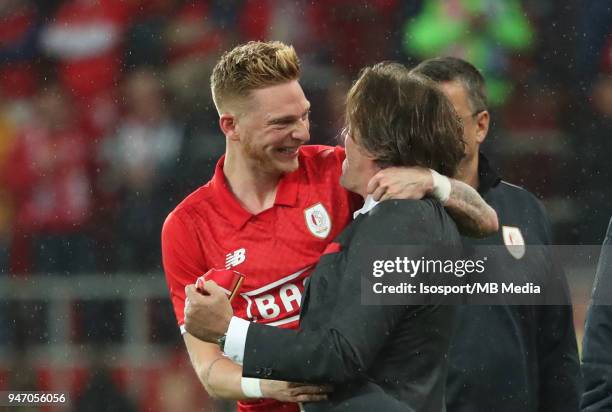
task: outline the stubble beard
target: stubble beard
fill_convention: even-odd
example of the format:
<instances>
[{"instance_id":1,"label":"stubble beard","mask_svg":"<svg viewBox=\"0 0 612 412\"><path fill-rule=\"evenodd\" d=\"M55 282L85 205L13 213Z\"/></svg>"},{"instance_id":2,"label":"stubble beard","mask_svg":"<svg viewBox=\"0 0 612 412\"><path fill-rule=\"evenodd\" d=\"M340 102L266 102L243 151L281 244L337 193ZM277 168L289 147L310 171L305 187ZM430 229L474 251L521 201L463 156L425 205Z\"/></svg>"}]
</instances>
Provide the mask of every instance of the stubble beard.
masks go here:
<instances>
[{"instance_id":1,"label":"stubble beard","mask_svg":"<svg viewBox=\"0 0 612 412\"><path fill-rule=\"evenodd\" d=\"M251 144L249 140L243 144L245 156L255 168L263 173L273 175L282 175L294 171L294 169L290 170L286 167L283 168L279 161L272 156L271 156L263 149L258 148Z\"/></svg>"}]
</instances>

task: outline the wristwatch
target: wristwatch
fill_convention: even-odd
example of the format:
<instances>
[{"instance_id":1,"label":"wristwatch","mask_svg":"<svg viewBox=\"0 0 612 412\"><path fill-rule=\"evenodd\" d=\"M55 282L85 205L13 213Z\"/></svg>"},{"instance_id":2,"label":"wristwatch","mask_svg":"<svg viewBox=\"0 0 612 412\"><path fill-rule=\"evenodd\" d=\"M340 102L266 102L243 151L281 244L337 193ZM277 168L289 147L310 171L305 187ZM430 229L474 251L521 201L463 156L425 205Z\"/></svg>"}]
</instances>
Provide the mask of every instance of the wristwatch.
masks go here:
<instances>
[{"instance_id":1,"label":"wristwatch","mask_svg":"<svg viewBox=\"0 0 612 412\"><path fill-rule=\"evenodd\" d=\"M221 351L224 352L224 350L226 339L227 334L224 334L224 335L217 339L217 343Z\"/></svg>"}]
</instances>

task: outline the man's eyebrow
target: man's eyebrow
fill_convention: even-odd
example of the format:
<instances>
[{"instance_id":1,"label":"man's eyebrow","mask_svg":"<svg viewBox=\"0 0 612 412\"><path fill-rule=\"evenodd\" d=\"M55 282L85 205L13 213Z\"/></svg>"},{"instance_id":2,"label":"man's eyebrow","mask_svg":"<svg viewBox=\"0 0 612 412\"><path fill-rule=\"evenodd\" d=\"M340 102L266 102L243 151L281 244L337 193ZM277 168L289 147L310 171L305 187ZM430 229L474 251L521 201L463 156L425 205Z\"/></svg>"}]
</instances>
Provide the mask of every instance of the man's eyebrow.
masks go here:
<instances>
[{"instance_id":1,"label":"man's eyebrow","mask_svg":"<svg viewBox=\"0 0 612 412\"><path fill-rule=\"evenodd\" d=\"M281 124L294 122L298 117L298 116L290 115L286 116L269 119L267 123L270 124Z\"/></svg>"},{"instance_id":2,"label":"man's eyebrow","mask_svg":"<svg viewBox=\"0 0 612 412\"><path fill-rule=\"evenodd\" d=\"M284 116L276 118L269 119L266 123L272 125L277 124L282 124L291 123L304 116L310 112L310 106L308 106L308 108L299 116L292 115Z\"/></svg>"}]
</instances>

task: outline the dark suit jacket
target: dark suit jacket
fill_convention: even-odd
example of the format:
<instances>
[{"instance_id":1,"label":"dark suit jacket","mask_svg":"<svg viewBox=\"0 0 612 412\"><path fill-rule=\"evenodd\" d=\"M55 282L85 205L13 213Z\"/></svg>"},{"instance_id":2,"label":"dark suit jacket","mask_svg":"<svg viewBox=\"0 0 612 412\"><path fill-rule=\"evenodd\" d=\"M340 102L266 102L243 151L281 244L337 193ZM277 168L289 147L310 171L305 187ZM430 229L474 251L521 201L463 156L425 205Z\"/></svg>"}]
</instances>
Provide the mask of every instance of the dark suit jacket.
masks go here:
<instances>
[{"instance_id":1,"label":"dark suit jacket","mask_svg":"<svg viewBox=\"0 0 612 412\"><path fill-rule=\"evenodd\" d=\"M584 391L581 401L581 408L582 412L612 411L612 304L612 249L612 219L610 221L599 260L593 293L593 301L588 312L583 343L582 367L584 378Z\"/></svg>"},{"instance_id":2,"label":"dark suit jacket","mask_svg":"<svg viewBox=\"0 0 612 412\"><path fill-rule=\"evenodd\" d=\"M250 325L246 342L243 370L243 376L292 381L336 384L336 393L330 402L310 404L306 410L372 410L374 404L378 410L441 411L445 408L444 389L447 370L447 350L455 319L455 308L438 301L426 306L408 306L362 305L361 300L361 276L365 271L360 265L361 257L381 245L428 245L428 247L460 248L460 238L454 223L436 200L394 200L380 203L366 215L360 215L336 238L342 251L323 255L309 281L303 299L300 330L287 330L254 323ZM415 259L420 257L411 247Z\"/></svg>"}]
</instances>

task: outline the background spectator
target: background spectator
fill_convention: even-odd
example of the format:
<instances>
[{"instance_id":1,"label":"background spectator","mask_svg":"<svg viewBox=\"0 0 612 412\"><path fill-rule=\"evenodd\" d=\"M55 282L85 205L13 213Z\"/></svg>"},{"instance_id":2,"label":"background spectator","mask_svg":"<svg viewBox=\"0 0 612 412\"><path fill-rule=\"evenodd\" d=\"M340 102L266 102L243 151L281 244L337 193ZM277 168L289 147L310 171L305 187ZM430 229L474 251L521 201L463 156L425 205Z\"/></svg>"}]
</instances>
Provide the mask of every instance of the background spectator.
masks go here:
<instances>
[{"instance_id":1,"label":"background spectator","mask_svg":"<svg viewBox=\"0 0 612 412\"><path fill-rule=\"evenodd\" d=\"M13 247L22 247L22 253L32 259L29 269L37 273L58 273L89 272L93 270L92 251L86 227L92 206L90 167L92 148L80 128L74 113L71 99L58 84L50 84L38 92L35 101L35 115L30 125L19 130L11 151L6 160L3 175L15 205L14 232L13 239L18 243ZM25 267L24 262L14 262L16 266Z\"/></svg>"},{"instance_id":2,"label":"background spectator","mask_svg":"<svg viewBox=\"0 0 612 412\"><path fill-rule=\"evenodd\" d=\"M118 211L116 231L116 242L121 267L129 270L144 271L155 269L159 260L159 235L163 221L171 209L173 200L174 173L178 164L184 130L173 119L167 106L161 81L154 72L148 69L141 69L128 75L122 89L122 98L125 103L125 113L113 136L104 140L103 157L106 162L104 178L106 188L118 199Z\"/></svg>"},{"instance_id":3,"label":"background spectator","mask_svg":"<svg viewBox=\"0 0 612 412\"><path fill-rule=\"evenodd\" d=\"M406 22L404 42L407 52L420 59L425 59L430 57L446 55L462 58L479 67L486 79L488 86L490 104L497 105L504 103L511 90L511 84L506 77L512 55L528 47L531 43L533 35L532 29L519 0L512 0L501 2L493 0L425 0L423 4L423 9L418 16Z\"/></svg>"}]
</instances>

